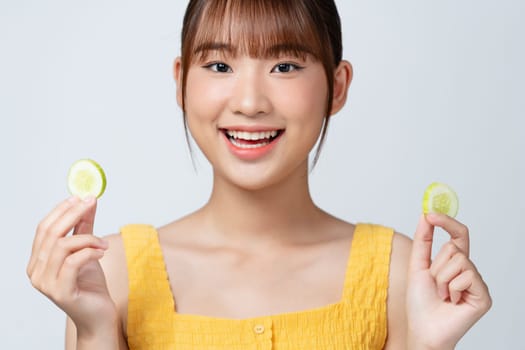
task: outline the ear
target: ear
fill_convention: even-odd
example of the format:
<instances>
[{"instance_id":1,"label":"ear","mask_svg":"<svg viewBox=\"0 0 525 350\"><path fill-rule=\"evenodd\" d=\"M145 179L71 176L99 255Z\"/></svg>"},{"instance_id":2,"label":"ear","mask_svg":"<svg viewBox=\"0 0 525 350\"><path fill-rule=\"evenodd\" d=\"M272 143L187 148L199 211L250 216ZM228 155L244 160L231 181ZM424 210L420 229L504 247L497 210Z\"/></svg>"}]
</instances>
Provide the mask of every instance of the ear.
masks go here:
<instances>
[{"instance_id":1,"label":"ear","mask_svg":"<svg viewBox=\"0 0 525 350\"><path fill-rule=\"evenodd\" d=\"M342 109L345 104L347 99L348 91L350 85L353 77L353 69L351 63L343 59L335 70L334 79L334 83L333 98L332 107L330 113L331 115L335 114Z\"/></svg>"},{"instance_id":2,"label":"ear","mask_svg":"<svg viewBox=\"0 0 525 350\"><path fill-rule=\"evenodd\" d=\"M181 57L177 57L174 62L173 67L173 71L174 77L176 84L176 96L178 105L182 108L182 64Z\"/></svg>"}]
</instances>

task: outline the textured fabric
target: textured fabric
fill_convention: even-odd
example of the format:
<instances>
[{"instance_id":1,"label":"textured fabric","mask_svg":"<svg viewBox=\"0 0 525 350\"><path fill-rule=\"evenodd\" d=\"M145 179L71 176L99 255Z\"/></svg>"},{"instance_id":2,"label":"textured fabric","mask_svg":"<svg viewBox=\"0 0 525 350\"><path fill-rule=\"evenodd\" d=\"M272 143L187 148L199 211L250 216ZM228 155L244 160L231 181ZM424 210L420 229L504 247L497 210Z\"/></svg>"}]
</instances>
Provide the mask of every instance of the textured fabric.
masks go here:
<instances>
[{"instance_id":1,"label":"textured fabric","mask_svg":"<svg viewBox=\"0 0 525 350\"><path fill-rule=\"evenodd\" d=\"M193 315L177 314L156 229L147 225L129 225L122 228L121 232L126 253L129 279L129 295L127 331L129 350L150 349L164 349L261 350L265 349L284 350L341 350L345 349L360 350L383 349L387 334L386 306L391 247L393 230L376 225L358 224L354 234L346 274L342 299L336 303L309 310L237 320Z\"/></svg>"}]
</instances>

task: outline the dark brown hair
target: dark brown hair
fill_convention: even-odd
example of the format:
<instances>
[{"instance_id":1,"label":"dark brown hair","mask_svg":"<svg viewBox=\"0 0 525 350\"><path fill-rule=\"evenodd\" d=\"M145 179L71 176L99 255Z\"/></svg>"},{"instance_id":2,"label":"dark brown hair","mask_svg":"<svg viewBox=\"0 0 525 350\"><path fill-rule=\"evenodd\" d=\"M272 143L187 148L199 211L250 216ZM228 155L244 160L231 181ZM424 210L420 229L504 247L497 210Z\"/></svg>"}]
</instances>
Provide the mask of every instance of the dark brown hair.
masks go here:
<instances>
[{"instance_id":1,"label":"dark brown hair","mask_svg":"<svg viewBox=\"0 0 525 350\"><path fill-rule=\"evenodd\" d=\"M284 52L302 55L308 54L323 65L326 75L328 90L326 112L320 140L314 159L314 166L317 161L325 138L333 99L334 72L342 58L342 46L340 18L334 0L190 0L184 17L181 41L182 83L182 105L185 130L188 137L185 107L186 72L193 61L200 58L206 51L201 50L203 45L219 41L237 48L241 53L256 57L267 55L276 56Z\"/></svg>"}]
</instances>

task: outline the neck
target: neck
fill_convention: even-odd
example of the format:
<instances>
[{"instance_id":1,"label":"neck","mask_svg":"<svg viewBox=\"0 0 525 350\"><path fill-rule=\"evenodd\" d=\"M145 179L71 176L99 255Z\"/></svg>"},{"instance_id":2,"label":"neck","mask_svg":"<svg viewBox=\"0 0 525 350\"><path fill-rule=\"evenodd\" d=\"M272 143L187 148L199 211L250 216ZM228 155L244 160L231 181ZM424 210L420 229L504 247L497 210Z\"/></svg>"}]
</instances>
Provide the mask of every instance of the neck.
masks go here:
<instances>
[{"instance_id":1,"label":"neck","mask_svg":"<svg viewBox=\"0 0 525 350\"><path fill-rule=\"evenodd\" d=\"M312 227L321 212L314 204L309 192L307 168L307 162L283 181L259 190L251 190L240 187L215 174L213 190L209 202L203 209L205 219L216 234L218 239L248 245L266 243L290 242L307 239L307 232L312 231Z\"/></svg>"}]
</instances>

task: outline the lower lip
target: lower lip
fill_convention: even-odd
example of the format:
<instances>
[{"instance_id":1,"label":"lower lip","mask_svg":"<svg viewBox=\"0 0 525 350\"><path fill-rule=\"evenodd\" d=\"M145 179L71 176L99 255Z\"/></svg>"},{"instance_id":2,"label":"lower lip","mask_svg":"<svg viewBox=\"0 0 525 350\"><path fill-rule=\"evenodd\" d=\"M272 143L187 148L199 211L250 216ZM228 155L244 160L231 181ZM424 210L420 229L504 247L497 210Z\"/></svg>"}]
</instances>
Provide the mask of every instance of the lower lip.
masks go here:
<instances>
[{"instance_id":1,"label":"lower lip","mask_svg":"<svg viewBox=\"0 0 525 350\"><path fill-rule=\"evenodd\" d=\"M239 158L243 160L256 160L263 157L269 153L275 146L281 137L284 132L282 132L274 139L268 144L260 147L254 148L242 148L235 146L223 132L221 132L226 143L228 147L232 154Z\"/></svg>"}]
</instances>

